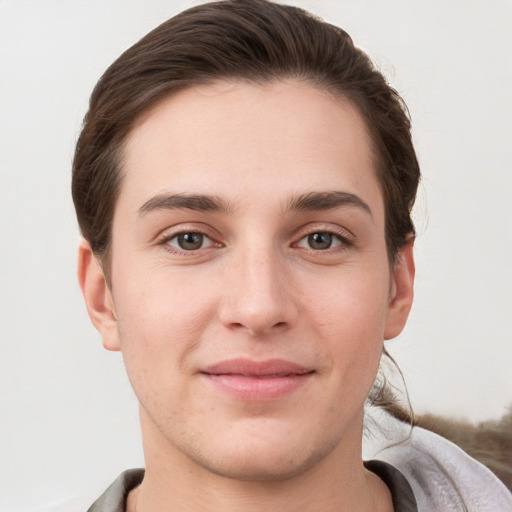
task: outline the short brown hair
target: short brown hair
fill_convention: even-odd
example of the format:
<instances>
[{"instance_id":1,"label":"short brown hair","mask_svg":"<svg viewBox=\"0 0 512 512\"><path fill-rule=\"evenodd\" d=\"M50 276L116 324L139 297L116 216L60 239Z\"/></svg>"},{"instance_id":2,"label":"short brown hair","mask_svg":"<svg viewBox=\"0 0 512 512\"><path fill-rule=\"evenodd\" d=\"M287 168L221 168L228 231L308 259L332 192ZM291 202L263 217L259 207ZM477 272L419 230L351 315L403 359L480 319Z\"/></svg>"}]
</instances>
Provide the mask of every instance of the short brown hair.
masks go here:
<instances>
[{"instance_id":1,"label":"short brown hair","mask_svg":"<svg viewBox=\"0 0 512 512\"><path fill-rule=\"evenodd\" d=\"M382 74L375 69L367 55L355 46L346 32L315 17L300 8L276 4L265 0L226 0L193 7L166 21L126 51L108 68L95 87L76 148L73 166L72 193L82 235L90 242L93 251L103 263L105 272L109 273L108 259L114 210L121 183L121 159L124 140L142 113L164 96L192 86L218 80L241 80L259 83L290 78L306 82L352 102L360 112L373 141L377 176L382 190L385 207L387 250L391 262L414 233L411 212L420 176L419 167L410 134L410 123L406 106L396 91L388 85Z\"/></svg>"}]
</instances>

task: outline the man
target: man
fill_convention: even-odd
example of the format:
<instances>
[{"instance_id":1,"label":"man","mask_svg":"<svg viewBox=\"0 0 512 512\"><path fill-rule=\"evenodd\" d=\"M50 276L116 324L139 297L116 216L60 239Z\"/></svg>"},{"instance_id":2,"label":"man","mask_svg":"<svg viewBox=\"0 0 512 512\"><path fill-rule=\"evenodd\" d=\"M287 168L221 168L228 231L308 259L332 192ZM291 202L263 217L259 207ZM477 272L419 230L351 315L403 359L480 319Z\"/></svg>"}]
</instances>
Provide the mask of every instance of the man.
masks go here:
<instances>
[{"instance_id":1,"label":"man","mask_svg":"<svg viewBox=\"0 0 512 512\"><path fill-rule=\"evenodd\" d=\"M397 467L381 461L361 461L364 404L374 384L385 341L398 335L404 326L412 303L414 270L412 251L414 232L410 216L419 176L407 118L399 98L345 33L294 9L264 2L244 0L199 6L168 21L131 48L112 65L96 87L75 155L73 193L84 240L80 247L79 279L89 313L108 350L121 350L130 380L139 401L146 470L126 473L90 510L139 512L177 510L303 510L412 511L424 503L446 504L431 497L422 476L417 490ZM474 461L464 460L469 467L461 477L475 473L498 493L504 492L497 481ZM445 472L439 471L440 488L450 489L449 504L463 503Z\"/></svg>"}]
</instances>

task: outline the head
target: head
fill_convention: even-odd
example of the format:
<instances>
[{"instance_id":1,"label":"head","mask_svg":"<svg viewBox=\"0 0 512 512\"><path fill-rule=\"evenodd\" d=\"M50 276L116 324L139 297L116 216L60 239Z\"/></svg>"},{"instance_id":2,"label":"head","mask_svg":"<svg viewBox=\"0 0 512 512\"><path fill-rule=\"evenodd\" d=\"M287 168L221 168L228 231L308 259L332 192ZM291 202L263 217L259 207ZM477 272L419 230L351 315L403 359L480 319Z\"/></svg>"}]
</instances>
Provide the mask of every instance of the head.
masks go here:
<instances>
[{"instance_id":1,"label":"head","mask_svg":"<svg viewBox=\"0 0 512 512\"><path fill-rule=\"evenodd\" d=\"M319 464L335 452L351 460L360 456L362 406L376 376L384 339L396 336L404 326L412 299L413 266L411 249L414 229L409 215L420 176L403 103L345 32L320 21L298 9L257 0L241 0L208 4L190 9L161 25L122 55L106 72L94 91L76 151L73 174L73 195L85 243L81 253L80 279L91 317L109 349L122 350L131 382L141 404L143 432L158 449L220 475L249 479L286 478Z\"/></svg>"},{"instance_id":2,"label":"head","mask_svg":"<svg viewBox=\"0 0 512 512\"><path fill-rule=\"evenodd\" d=\"M256 83L265 83L293 78L349 101L361 115L371 139L377 177L381 186L386 212L386 241L390 263L394 262L397 253L415 235L410 213L415 199L420 173L410 133L410 123L404 102L361 50L355 47L349 35L341 29L320 20L299 8L271 3L264 0L240 0L206 4L188 10L162 24L129 49L109 67L98 83L90 99L90 105L77 146L73 166L73 197L81 232L99 259L108 280L110 276L109 258L114 210L122 182L122 154L126 137L147 111L161 99L193 86L221 80L234 80Z\"/></svg>"}]
</instances>

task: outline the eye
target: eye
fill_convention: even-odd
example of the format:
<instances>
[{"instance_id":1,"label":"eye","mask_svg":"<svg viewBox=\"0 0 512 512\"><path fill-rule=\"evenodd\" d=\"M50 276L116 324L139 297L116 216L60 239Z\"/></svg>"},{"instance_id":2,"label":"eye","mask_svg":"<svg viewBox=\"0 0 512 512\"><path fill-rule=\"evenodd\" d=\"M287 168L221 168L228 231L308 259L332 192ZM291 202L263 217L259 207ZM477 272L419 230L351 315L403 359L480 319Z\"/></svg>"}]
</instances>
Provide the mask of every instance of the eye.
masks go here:
<instances>
[{"instance_id":1,"label":"eye","mask_svg":"<svg viewBox=\"0 0 512 512\"><path fill-rule=\"evenodd\" d=\"M298 242L297 246L300 247L316 250L326 250L335 247L341 246L343 242L342 238L338 235L328 232L313 232L304 237Z\"/></svg>"},{"instance_id":2,"label":"eye","mask_svg":"<svg viewBox=\"0 0 512 512\"><path fill-rule=\"evenodd\" d=\"M176 249L184 251L192 251L202 249L209 246L215 245L215 242L208 237L202 233L198 232L184 232L173 236L165 241L166 244Z\"/></svg>"}]
</instances>

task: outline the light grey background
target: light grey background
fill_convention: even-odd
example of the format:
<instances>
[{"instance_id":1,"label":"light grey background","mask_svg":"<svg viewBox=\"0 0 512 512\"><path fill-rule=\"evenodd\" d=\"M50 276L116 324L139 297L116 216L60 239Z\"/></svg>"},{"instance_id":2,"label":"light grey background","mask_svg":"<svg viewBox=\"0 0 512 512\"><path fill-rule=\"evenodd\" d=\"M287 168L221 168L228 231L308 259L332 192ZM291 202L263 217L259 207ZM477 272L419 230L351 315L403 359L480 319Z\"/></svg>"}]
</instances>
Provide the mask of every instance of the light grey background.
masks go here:
<instances>
[{"instance_id":1,"label":"light grey background","mask_svg":"<svg viewBox=\"0 0 512 512\"><path fill-rule=\"evenodd\" d=\"M105 352L85 313L75 276L76 247L79 239L69 191L72 150L91 89L108 63L150 29L193 2L165 0L0 0L0 295L0 333L0 508L1 512L82 511L122 469L142 465L136 403L131 394L119 354ZM512 92L512 2L508 0L322 0L296 0L301 5L348 30L357 44L367 51L407 101L412 114L415 139L424 176L415 216L419 235L416 248L417 273L416 300L407 330L388 346L404 372L415 409L477 420L499 417L512 401Z\"/></svg>"}]
</instances>

